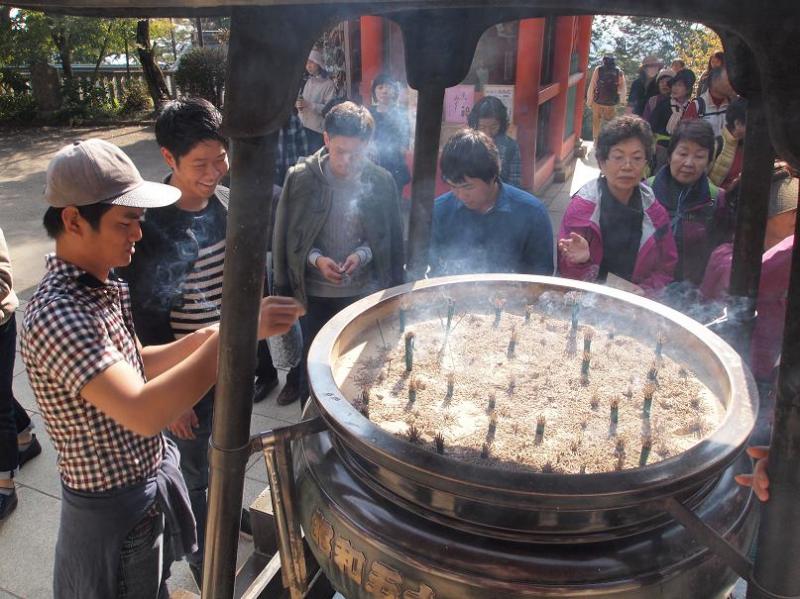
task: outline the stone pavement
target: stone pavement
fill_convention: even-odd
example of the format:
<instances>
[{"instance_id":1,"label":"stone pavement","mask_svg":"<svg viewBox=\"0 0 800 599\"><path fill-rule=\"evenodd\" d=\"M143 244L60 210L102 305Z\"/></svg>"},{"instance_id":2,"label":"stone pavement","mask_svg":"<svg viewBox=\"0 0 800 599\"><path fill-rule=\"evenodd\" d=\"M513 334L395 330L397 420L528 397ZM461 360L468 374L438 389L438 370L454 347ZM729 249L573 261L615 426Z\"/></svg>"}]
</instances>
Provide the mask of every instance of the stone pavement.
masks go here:
<instances>
[{"instance_id":1,"label":"stone pavement","mask_svg":"<svg viewBox=\"0 0 800 599\"><path fill-rule=\"evenodd\" d=\"M22 300L17 316L18 327L27 302L44 272L44 255L54 247L40 224L45 205L41 198L48 159L61 146L77 138L101 137L117 144L130 155L146 179L160 180L165 170L151 127L131 127L69 130L54 128L23 130L15 132L0 131L0 224L8 241L14 268L15 287ZM25 465L16 480L19 499L18 508L0 527L0 598L45 599L53 595L51 590L54 547L57 535L61 495L55 452L49 440L26 376L21 358L17 352L14 374L14 391L18 400L30 413L43 449L42 455ZM553 185L540 196L548 208L556 233L570 196L581 184L598 175L592 159L580 159L570 181ZM251 429L253 433L296 422L300 417L298 404L282 407L275 405L276 390L270 398L254 406ZM244 484L243 505L248 506L267 484L266 471L262 458L255 456L250 459ZM170 588L197 591L186 564L182 562L173 566ZM239 545L239 564L243 563L252 551L252 542L242 535Z\"/></svg>"}]
</instances>

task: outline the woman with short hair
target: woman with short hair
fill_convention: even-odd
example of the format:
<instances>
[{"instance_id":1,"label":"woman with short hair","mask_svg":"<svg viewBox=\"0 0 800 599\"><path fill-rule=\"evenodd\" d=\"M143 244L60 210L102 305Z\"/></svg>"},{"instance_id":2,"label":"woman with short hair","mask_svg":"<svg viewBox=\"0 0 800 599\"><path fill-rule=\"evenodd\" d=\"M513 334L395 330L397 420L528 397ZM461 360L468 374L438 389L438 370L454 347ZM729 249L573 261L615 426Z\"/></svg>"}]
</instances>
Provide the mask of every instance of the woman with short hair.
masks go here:
<instances>
[{"instance_id":1,"label":"woman with short hair","mask_svg":"<svg viewBox=\"0 0 800 599\"><path fill-rule=\"evenodd\" d=\"M639 117L628 115L614 118L600 133L595 149L602 176L585 185L573 196L562 220L558 245L558 271L562 276L587 281L604 281L611 275L631 283L635 291L652 296L672 281L677 258L677 252L670 228L669 216L648 186L642 183L642 173L653 153L653 137L649 125Z\"/></svg>"},{"instance_id":2,"label":"woman with short hair","mask_svg":"<svg viewBox=\"0 0 800 599\"><path fill-rule=\"evenodd\" d=\"M485 96L475 104L468 118L469 126L473 129L479 130L489 136L494 142L499 153L501 166L500 177L502 181L514 187L521 188L521 156L518 143L507 135L509 123L508 112L501 100L493 96Z\"/></svg>"}]
</instances>

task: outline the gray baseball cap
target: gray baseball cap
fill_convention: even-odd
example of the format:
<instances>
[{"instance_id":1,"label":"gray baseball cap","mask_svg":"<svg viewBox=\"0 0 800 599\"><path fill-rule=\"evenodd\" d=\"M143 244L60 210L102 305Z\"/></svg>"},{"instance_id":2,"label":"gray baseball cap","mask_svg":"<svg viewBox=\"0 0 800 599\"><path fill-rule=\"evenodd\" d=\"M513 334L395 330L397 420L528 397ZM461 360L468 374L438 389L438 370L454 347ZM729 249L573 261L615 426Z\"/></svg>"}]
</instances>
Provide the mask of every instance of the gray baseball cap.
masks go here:
<instances>
[{"instance_id":1,"label":"gray baseball cap","mask_svg":"<svg viewBox=\"0 0 800 599\"><path fill-rule=\"evenodd\" d=\"M145 181L129 157L117 146L101 139L89 139L75 142L64 147L55 154L48 167L44 194L46 202L54 207L83 206L100 203L139 208L157 208L176 203L181 195L180 189L169 185Z\"/></svg>"}]
</instances>

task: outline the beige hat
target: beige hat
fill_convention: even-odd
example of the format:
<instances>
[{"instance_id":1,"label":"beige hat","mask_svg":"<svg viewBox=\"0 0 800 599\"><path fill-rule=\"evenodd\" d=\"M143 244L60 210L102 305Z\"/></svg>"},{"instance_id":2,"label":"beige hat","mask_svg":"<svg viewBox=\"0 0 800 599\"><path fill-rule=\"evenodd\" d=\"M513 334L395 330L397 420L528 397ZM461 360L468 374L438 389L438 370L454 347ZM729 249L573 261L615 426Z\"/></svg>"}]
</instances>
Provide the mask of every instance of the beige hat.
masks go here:
<instances>
[{"instance_id":1,"label":"beige hat","mask_svg":"<svg viewBox=\"0 0 800 599\"><path fill-rule=\"evenodd\" d=\"M773 183L770 190L770 194L768 212L768 219L788 211L797 210L799 189L798 182L798 178L785 178Z\"/></svg>"},{"instance_id":2,"label":"beige hat","mask_svg":"<svg viewBox=\"0 0 800 599\"><path fill-rule=\"evenodd\" d=\"M138 170L129 157L115 145L100 139L90 139L83 141L77 141L64 147L55 154L48 167L44 194L46 202L54 207L83 206L101 203L140 208L157 208L175 203L181 196L180 190L172 186L143 180Z\"/></svg>"},{"instance_id":3,"label":"beige hat","mask_svg":"<svg viewBox=\"0 0 800 599\"><path fill-rule=\"evenodd\" d=\"M315 63L320 66L324 68L325 65L323 56L321 52L317 50L312 50L309 55L308 60Z\"/></svg>"},{"instance_id":4,"label":"beige hat","mask_svg":"<svg viewBox=\"0 0 800 599\"><path fill-rule=\"evenodd\" d=\"M656 77L656 81L660 81L662 78L666 77L670 79L670 80L674 78L677 74L671 69L666 68L659 71L658 75Z\"/></svg>"}]
</instances>

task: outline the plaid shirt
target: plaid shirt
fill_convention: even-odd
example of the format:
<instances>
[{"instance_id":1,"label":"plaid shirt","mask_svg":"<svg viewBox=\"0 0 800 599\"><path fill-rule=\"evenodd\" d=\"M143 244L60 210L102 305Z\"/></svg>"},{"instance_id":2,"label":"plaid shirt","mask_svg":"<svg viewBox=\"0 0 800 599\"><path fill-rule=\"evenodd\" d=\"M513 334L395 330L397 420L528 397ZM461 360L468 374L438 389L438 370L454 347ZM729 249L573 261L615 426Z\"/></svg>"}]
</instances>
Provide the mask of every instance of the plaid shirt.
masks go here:
<instances>
[{"instance_id":1,"label":"plaid shirt","mask_svg":"<svg viewBox=\"0 0 800 599\"><path fill-rule=\"evenodd\" d=\"M25 313L21 344L21 353L48 432L58 453L58 465L64 484L75 490L97 492L120 488L142 481L156 473L161 462L164 448L162 436L145 437L124 428L81 397L81 391L92 379L119 361L125 360L145 379L144 368L136 343L127 285L114 279L104 283L75 266L50 255L47 259L47 272L34 295Z\"/></svg>"},{"instance_id":2,"label":"plaid shirt","mask_svg":"<svg viewBox=\"0 0 800 599\"><path fill-rule=\"evenodd\" d=\"M275 184L282 186L289 168L295 165L299 159L310 155L307 137L305 130L299 118L296 114L292 113L286 123L279 131L279 135L276 154L275 173Z\"/></svg>"}]
</instances>

